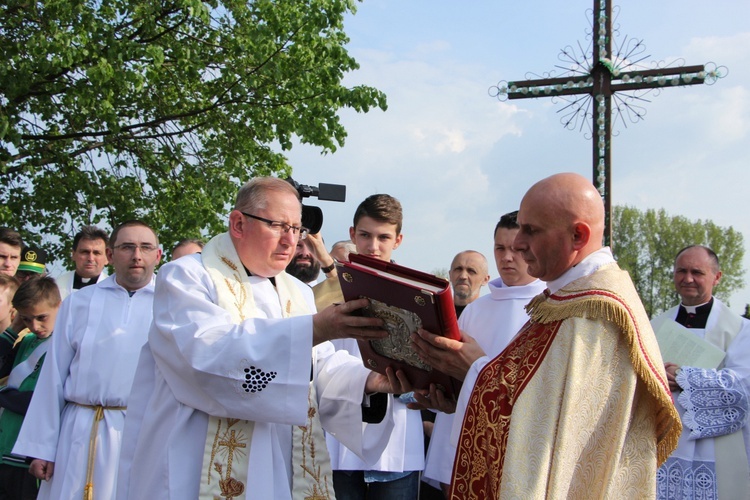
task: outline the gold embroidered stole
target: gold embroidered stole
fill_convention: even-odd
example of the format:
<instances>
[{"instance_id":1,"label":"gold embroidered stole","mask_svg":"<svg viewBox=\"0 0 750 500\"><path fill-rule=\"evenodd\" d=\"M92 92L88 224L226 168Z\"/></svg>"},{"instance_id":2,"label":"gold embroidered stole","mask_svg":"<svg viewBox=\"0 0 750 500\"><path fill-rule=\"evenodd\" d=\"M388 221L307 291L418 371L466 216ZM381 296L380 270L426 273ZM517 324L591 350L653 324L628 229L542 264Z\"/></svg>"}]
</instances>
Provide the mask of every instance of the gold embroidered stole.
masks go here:
<instances>
[{"instance_id":1,"label":"gold embroidered stole","mask_svg":"<svg viewBox=\"0 0 750 500\"><path fill-rule=\"evenodd\" d=\"M641 380L655 406L656 424L657 462L663 463L676 446L681 432L680 420L671 398L658 346L644 309L628 275L614 263L603 266L594 274L576 280L554 294L544 293L537 296L527 305L530 320L508 347L481 371L469 399L461 431L454 465L451 498L498 498L505 450L513 405L530 381L548 353L557 332L564 321L574 317L603 320L614 323L622 332L636 376Z\"/></svg>"},{"instance_id":2,"label":"gold embroidered stole","mask_svg":"<svg viewBox=\"0 0 750 500\"><path fill-rule=\"evenodd\" d=\"M209 420L204 452L199 495L200 499L243 499L249 496L246 490L254 421L209 416ZM210 240L202 252L202 261L217 289L218 305L228 311L236 323L258 315L250 282L228 234L224 233ZM330 462L325 445L325 440L318 416L314 386L311 382L308 398L309 407L307 426L292 426L293 453L292 458L293 486L300 491L315 493L314 498L330 498L326 495L332 488ZM310 314L305 299L291 278L282 271L275 279L283 317Z\"/></svg>"}]
</instances>

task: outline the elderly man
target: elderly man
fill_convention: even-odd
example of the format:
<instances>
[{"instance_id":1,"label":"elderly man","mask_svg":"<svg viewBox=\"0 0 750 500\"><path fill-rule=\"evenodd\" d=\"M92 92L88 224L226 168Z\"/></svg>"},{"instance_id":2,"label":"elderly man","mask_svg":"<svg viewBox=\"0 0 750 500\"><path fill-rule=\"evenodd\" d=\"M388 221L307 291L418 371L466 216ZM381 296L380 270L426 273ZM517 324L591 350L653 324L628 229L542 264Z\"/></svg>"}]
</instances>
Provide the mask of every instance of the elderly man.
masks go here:
<instances>
[{"instance_id":1,"label":"elderly man","mask_svg":"<svg viewBox=\"0 0 750 500\"><path fill-rule=\"evenodd\" d=\"M453 291L454 304L456 308L457 315L459 316L467 305L478 298L482 287L488 283L490 278L488 274L488 266L486 258L479 252L472 250L466 250L456 255L452 261L449 273L449 278Z\"/></svg>"},{"instance_id":2,"label":"elderly man","mask_svg":"<svg viewBox=\"0 0 750 500\"><path fill-rule=\"evenodd\" d=\"M72 293L83 288L97 283L107 277L107 272L103 269L107 263L106 249L109 239L107 232L95 226L86 225L74 236L71 256L76 268L62 274L56 280L63 299Z\"/></svg>"},{"instance_id":3,"label":"elderly man","mask_svg":"<svg viewBox=\"0 0 750 500\"><path fill-rule=\"evenodd\" d=\"M201 252L165 264L157 277L154 319L134 383L124 439L130 444L121 455L117 500L152 498L257 498L262 499L327 498L332 489L321 426L370 461L379 454L391 431L390 420L368 425L362 424L362 405L366 393L401 388L363 367L361 361L343 352L336 352L327 340L345 337L371 339L386 336L380 320L351 314L368 303L363 299L329 307L316 315L311 288L283 272L293 255L298 240L308 233L301 225L301 204L296 190L287 182L274 178L255 178L241 188L230 216L228 232L215 236Z\"/></svg>"},{"instance_id":4,"label":"elderly man","mask_svg":"<svg viewBox=\"0 0 750 500\"><path fill-rule=\"evenodd\" d=\"M513 244L528 265L528 274L547 282L548 290L534 298L527 307L530 319L506 348L491 361L480 357L465 378L458 406L465 402L466 412L460 432L451 487L451 498L645 498L654 497L657 465L664 461L676 444L681 427L671 397L658 346L644 309L628 275L617 266L609 249L602 247L604 212L602 200L591 182L576 174L565 173L552 176L533 185L522 200L518 216L519 230ZM482 349L468 335L464 345L420 331L421 340L452 349L458 359L475 360ZM434 363L450 373L453 368Z\"/></svg>"},{"instance_id":5,"label":"elderly man","mask_svg":"<svg viewBox=\"0 0 750 500\"><path fill-rule=\"evenodd\" d=\"M7 227L0 227L0 273L10 276L14 276L20 263L21 257L21 251L24 245L23 240L19 233Z\"/></svg>"},{"instance_id":6,"label":"elderly man","mask_svg":"<svg viewBox=\"0 0 750 500\"><path fill-rule=\"evenodd\" d=\"M37 458L30 464L30 472L39 479L44 479L39 494L40 499L85 498L114 498L117 468L126 409L140 350L146 341L154 295L154 269L161 257L158 238L153 230L142 221L128 221L115 228L106 251L116 273L94 286L87 287L65 299L58 314L49 350L44 361L29 409L13 451L14 454Z\"/></svg>"},{"instance_id":7,"label":"elderly man","mask_svg":"<svg viewBox=\"0 0 750 500\"><path fill-rule=\"evenodd\" d=\"M749 460L750 454L750 426L748 422L750 385L750 322L733 312L712 294L722 275L717 255L710 248L703 246L690 246L680 251L676 257L673 274L675 287L682 303L653 319L652 324L657 332L665 322L674 321L689 329L691 333L721 349L727 355L718 367L710 368L677 365L671 362L669 352L664 352L665 366L670 386L675 394L675 403L682 419L683 430L678 447L659 470L657 499L708 498L748 498L750 494Z\"/></svg>"},{"instance_id":8,"label":"elderly man","mask_svg":"<svg viewBox=\"0 0 750 500\"><path fill-rule=\"evenodd\" d=\"M527 267L520 254L512 245L519 230L517 219L517 210L503 215L496 225L494 232L494 256L497 270L500 276L489 283L490 293L472 302L464 311L459 320L461 330L470 333L488 356L494 357L504 349L528 319L524 306L535 296L544 291L545 283L528 274ZM457 408L456 414L438 413L427 456L424 477L442 483L444 492L449 487L456 447L456 443L450 439L454 418L461 422L465 408Z\"/></svg>"}]
</instances>

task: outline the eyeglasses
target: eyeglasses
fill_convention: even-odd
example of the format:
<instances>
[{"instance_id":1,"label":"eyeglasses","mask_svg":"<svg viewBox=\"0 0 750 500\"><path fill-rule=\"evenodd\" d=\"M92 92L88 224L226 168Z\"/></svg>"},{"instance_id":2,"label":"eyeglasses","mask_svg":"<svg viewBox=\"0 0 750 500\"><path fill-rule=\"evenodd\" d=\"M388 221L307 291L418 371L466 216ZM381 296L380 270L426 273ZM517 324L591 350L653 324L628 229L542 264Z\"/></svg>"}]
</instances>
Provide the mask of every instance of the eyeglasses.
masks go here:
<instances>
[{"instance_id":1,"label":"eyeglasses","mask_svg":"<svg viewBox=\"0 0 750 500\"><path fill-rule=\"evenodd\" d=\"M135 253L136 249L138 249L144 254L149 254L157 250L159 248L153 245L149 244L138 245L131 243L125 243L112 247L116 250L120 250L123 252L133 254Z\"/></svg>"},{"instance_id":2,"label":"eyeglasses","mask_svg":"<svg viewBox=\"0 0 750 500\"><path fill-rule=\"evenodd\" d=\"M291 231L293 235L299 235L299 239L302 240L306 238L309 233L309 228L293 226L283 222L271 220L250 214L243 212L239 212L245 216L268 224L269 228L279 237L282 233L288 233Z\"/></svg>"}]
</instances>

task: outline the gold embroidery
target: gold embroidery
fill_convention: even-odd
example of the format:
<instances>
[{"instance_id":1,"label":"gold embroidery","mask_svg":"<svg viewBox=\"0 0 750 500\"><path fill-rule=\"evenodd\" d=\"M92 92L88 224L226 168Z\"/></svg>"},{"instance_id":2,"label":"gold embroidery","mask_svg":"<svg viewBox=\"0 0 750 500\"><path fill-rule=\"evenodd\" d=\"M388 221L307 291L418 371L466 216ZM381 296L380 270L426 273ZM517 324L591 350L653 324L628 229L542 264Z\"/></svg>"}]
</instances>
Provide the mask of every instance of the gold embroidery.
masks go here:
<instances>
[{"instance_id":1,"label":"gold embroidery","mask_svg":"<svg viewBox=\"0 0 750 500\"><path fill-rule=\"evenodd\" d=\"M331 486L328 481L329 478L325 470L322 470L320 465L316 464L316 449L313 431L314 421L317 412L314 406L310 404L307 417L307 425L303 426L296 426L301 432L302 455L301 462L299 465L302 470L302 477L309 475L311 480L307 485L307 489L304 496L305 500L327 500L333 497L330 490ZM310 396L308 393L308 400L312 403ZM309 465L308 462L308 450L309 452Z\"/></svg>"},{"instance_id":2,"label":"gold embroidery","mask_svg":"<svg viewBox=\"0 0 750 500\"><path fill-rule=\"evenodd\" d=\"M218 449L217 445L219 437L221 426L221 420L219 419L217 423L217 431L214 437L211 452L210 459L210 463L215 463L215 458L217 449ZM211 485L211 475L209 470L207 477L207 484ZM221 473L219 470L219 476Z\"/></svg>"},{"instance_id":3,"label":"gold embroidery","mask_svg":"<svg viewBox=\"0 0 750 500\"><path fill-rule=\"evenodd\" d=\"M246 454L242 449L247 448L247 438L241 430L237 431L231 428L241 420L237 419L226 419L227 427L222 434L221 427L221 422L225 419L219 419L218 421L216 434L214 438L211 454L211 461L215 470L218 474L220 478L219 483L220 490L223 496L228 500L243 494L245 490L245 486L243 482L231 476L232 472L232 466L235 455ZM215 460L216 455L221 455L226 467L226 472L220 460ZM210 474L207 482L210 484Z\"/></svg>"},{"instance_id":4,"label":"gold embroidery","mask_svg":"<svg viewBox=\"0 0 750 500\"><path fill-rule=\"evenodd\" d=\"M235 290L235 288L228 278L224 278L225 283L229 291L234 298L234 304L239 314L241 321L245 320L244 310L247 299L247 291L243 284L242 278L240 274L239 269L231 260L224 256L219 257L223 263L233 271L231 275L234 280L239 286L239 298Z\"/></svg>"},{"instance_id":5,"label":"gold embroidery","mask_svg":"<svg viewBox=\"0 0 750 500\"><path fill-rule=\"evenodd\" d=\"M610 264L606 271L595 274L594 282L580 289L576 287L576 281L551 295L541 294L535 297L525 308L532 322L545 323L553 322L575 317L609 321L618 326L629 345L631 362L637 374L653 397L665 411L658 411L657 432L658 465L661 465L676 447L681 433L681 421L672 401L657 344L644 309L640 305L640 300L627 272L621 270L614 264Z\"/></svg>"}]
</instances>

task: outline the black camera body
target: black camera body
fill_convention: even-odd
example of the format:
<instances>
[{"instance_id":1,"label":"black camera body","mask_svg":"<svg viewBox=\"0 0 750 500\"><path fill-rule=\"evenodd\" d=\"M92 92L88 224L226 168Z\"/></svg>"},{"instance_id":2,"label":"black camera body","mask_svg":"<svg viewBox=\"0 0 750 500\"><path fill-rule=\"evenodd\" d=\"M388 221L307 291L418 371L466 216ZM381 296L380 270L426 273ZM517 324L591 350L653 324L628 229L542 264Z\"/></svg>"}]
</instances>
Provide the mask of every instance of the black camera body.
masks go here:
<instances>
[{"instance_id":1,"label":"black camera body","mask_svg":"<svg viewBox=\"0 0 750 500\"><path fill-rule=\"evenodd\" d=\"M346 186L342 185L321 183L317 187L300 184L289 177L285 180L290 183L298 192L301 199L312 196L316 197L320 200L329 201L345 202L346 196ZM322 227L323 221L323 214L320 208L316 206L311 206L302 204L302 225L310 230L310 233L317 234Z\"/></svg>"}]
</instances>

